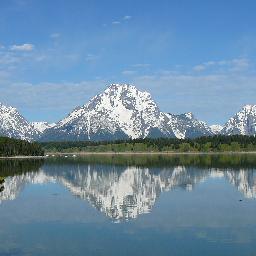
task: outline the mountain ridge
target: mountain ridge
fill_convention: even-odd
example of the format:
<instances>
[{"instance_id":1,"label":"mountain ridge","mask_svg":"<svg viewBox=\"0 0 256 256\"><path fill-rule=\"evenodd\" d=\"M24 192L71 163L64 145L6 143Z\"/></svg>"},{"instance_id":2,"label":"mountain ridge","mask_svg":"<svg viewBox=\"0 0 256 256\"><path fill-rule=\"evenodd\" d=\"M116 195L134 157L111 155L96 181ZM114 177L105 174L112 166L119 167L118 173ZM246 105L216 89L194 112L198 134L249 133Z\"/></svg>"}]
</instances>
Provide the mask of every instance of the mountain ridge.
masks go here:
<instances>
[{"instance_id":1,"label":"mountain ridge","mask_svg":"<svg viewBox=\"0 0 256 256\"><path fill-rule=\"evenodd\" d=\"M3 136L22 139L30 141L34 139L33 138L37 136L38 134L33 128L31 124L18 112L16 108L9 106L3 105L5 104L0 103L0 132L1 136Z\"/></svg>"},{"instance_id":2,"label":"mountain ridge","mask_svg":"<svg viewBox=\"0 0 256 256\"><path fill-rule=\"evenodd\" d=\"M134 85L124 84L111 84L104 92L99 94L94 97L86 104L73 110L69 115L59 122L51 129L47 129L45 134L41 137L40 141L55 140L96 140L131 139L151 137L152 138L163 137L184 138L189 136L193 137L200 136L212 135L210 128L205 124L195 119L191 113L189 117L184 114L183 118L176 115L169 114L161 111L149 93L140 91ZM182 119L184 121L180 127L178 126ZM198 128L201 124L201 130ZM187 131L189 135L186 135Z\"/></svg>"},{"instance_id":3,"label":"mountain ridge","mask_svg":"<svg viewBox=\"0 0 256 256\"><path fill-rule=\"evenodd\" d=\"M256 105L246 105L242 107L240 111L236 113L233 117L230 118L221 131L221 134L226 135L234 135L238 134L245 135L255 135L256 133Z\"/></svg>"},{"instance_id":4,"label":"mountain ridge","mask_svg":"<svg viewBox=\"0 0 256 256\"><path fill-rule=\"evenodd\" d=\"M162 137L184 139L205 136L211 136L219 134L226 135L242 134L243 135L256 135L256 105L245 105L239 112L229 119L223 127L219 125L214 125L210 126L206 123L197 119L191 112L180 114L174 114L161 111L157 104L148 92L138 90L134 85L126 84L112 84L103 91L92 98L84 105L77 107L64 118L55 124L50 124L46 122L29 122L20 114L16 108L6 106L0 103L0 135L10 137L28 140L51 141L72 141L87 140L96 141L121 139L154 138Z\"/></svg>"}]
</instances>

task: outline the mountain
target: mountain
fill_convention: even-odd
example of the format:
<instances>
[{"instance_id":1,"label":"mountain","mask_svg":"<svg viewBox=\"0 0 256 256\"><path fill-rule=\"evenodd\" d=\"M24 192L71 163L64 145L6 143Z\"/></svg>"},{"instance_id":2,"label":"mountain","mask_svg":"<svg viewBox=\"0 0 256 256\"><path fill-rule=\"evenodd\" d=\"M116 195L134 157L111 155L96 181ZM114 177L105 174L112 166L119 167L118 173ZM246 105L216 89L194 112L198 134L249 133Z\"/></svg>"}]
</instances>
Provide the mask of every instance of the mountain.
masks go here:
<instances>
[{"instance_id":1,"label":"mountain","mask_svg":"<svg viewBox=\"0 0 256 256\"><path fill-rule=\"evenodd\" d=\"M42 141L85 140L99 140L132 139L150 137L163 137L192 138L202 136L209 136L213 134L210 128L203 122L196 119L192 113L188 113L179 115L175 115L162 112L154 101L149 93L140 91L134 86L126 84L121 85L117 84L112 84L102 93L96 96L83 106L77 108L73 111L65 118L57 123L54 127L47 129L40 139Z\"/></svg>"},{"instance_id":2,"label":"mountain","mask_svg":"<svg viewBox=\"0 0 256 256\"><path fill-rule=\"evenodd\" d=\"M215 135L220 134L223 128L223 126L217 124L215 125L211 125L210 128L213 134Z\"/></svg>"},{"instance_id":3,"label":"mountain","mask_svg":"<svg viewBox=\"0 0 256 256\"><path fill-rule=\"evenodd\" d=\"M106 140L153 137L175 137L175 136L169 124L169 119L165 113L161 112L149 93L137 90L134 86L125 84L124 85L112 84L102 93L96 96L83 106L77 108L73 111L65 118L57 123L54 127L47 129L41 139L42 141L59 140Z\"/></svg>"},{"instance_id":4,"label":"mountain","mask_svg":"<svg viewBox=\"0 0 256 256\"><path fill-rule=\"evenodd\" d=\"M167 115L170 121L168 123L172 129L175 135L178 139L193 138L203 136L212 136L213 134L212 130L210 128L206 123L195 118L193 114L191 112L183 114L177 115L176 115L168 113Z\"/></svg>"},{"instance_id":5,"label":"mountain","mask_svg":"<svg viewBox=\"0 0 256 256\"><path fill-rule=\"evenodd\" d=\"M256 133L256 105L246 105L236 114L231 118L228 121L224 126L221 132L224 135L237 135L235 134L242 135L255 135Z\"/></svg>"},{"instance_id":6,"label":"mountain","mask_svg":"<svg viewBox=\"0 0 256 256\"><path fill-rule=\"evenodd\" d=\"M37 132L33 127L17 110L17 109L10 106L7 106L1 103L0 104L0 136L4 136L27 140L30 141L37 136Z\"/></svg>"},{"instance_id":7,"label":"mountain","mask_svg":"<svg viewBox=\"0 0 256 256\"><path fill-rule=\"evenodd\" d=\"M48 122L32 122L31 124L34 129L40 133L42 133L47 129L51 128L57 124L53 123L49 124Z\"/></svg>"},{"instance_id":8,"label":"mountain","mask_svg":"<svg viewBox=\"0 0 256 256\"><path fill-rule=\"evenodd\" d=\"M205 136L212 136L217 134L230 135L256 135L256 105L246 105L234 116L223 127L219 125L208 126L205 122L199 120L190 112L178 115L169 113L162 112L149 93L140 91L135 86L127 84L111 84L104 92L99 94L94 97L86 104L73 110L67 117L55 124L50 124L46 122L34 122L30 123L14 108L0 103L0 136L6 136L20 139L46 141L71 141L88 140L95 141L125 139L133 139L150 137L152 138L163 137L184 139Z\"/></svg>"}]
</instances>

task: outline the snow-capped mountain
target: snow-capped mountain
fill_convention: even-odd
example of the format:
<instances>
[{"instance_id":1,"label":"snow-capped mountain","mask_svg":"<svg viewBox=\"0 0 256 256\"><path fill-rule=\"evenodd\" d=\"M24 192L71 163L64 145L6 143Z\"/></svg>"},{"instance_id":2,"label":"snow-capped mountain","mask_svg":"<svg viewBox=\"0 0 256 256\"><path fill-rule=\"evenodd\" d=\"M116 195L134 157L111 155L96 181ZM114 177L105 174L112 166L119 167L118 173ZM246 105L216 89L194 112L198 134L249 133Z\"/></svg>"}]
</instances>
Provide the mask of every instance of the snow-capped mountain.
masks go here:
<instances>
[{"instance_id":1,"label":"snow-capped mountain","mask_svg":"<svg viewBox=\"0 0 256 256\"><path fill-rule=\"evenodd\" d=\"M208 126L206 123L195 118L193 114L189 112L181 115L162 112L149 93L140 91L135 86L127 84L111 84L104 92L99 94L94 97L86 104L73 110L67 117L55 124L50 124L46 122L35 122L29 123L15 108L4 105L0 103L0 136L5 136L27 140L54 141L70 141L87 140L96 141L105 140L128 139L144 138L149 137L153 138L160 137L177 138L181 139L188 138L193 138L203 136L210 136L218 134L229 135L239 134L244 135L256 135L256 105L247 105L226 123L224 127L217 125Z\"/></svg>"},{"instance_id":2,"label":"snow-capped mountain","mask_svg":"<svg viewBox=\"0 0 256 256\"><path fill-rule=\"evenodd\" d=\"M182 139L189 138L193 138L203 136L209 136L213 135L213 133L209 126L204 122L197 119L194 116L191 112L183 114L177 115L176 115L168 113L167 115L169 119L168 123L172 129L176 137L177 138Z\"/></svg>"},{"instance_id":3,"label":"snow-capped mountain","mask_svg":"<svg viewBox=\"0 0 256 256\"><path fill-rule=\"evenodd\" d=\"M134 86L125 84L124 85L112 84L102 93L91 99L86 105L77 108L73 111L65 118L57 123L53 128L47 129L44 135L41 139L44 140L105 140L153 137L175 137L171 127L168 123L169 119L165 113L161 112L149 93L137 90Z\"/></svg>"},{"instance_id":4,"label":"snow-capped mountain","mask_svg":"<svg viewBox=\"0 0 256 256\"><path fill-rule=\"evenodd\" d=\"M18 112L15 108L5 106L1 104L1 119L0 128L1 135L5 136L31 140L52 141L71 140L99 140L132 139L150 137L173 137L182 138L204 136L212 135L211 129L203 122L198 120L190 113L175 115L162 112L154 101L149 93L140 91L134 86L126 84L121 85L117 84L112 84L102 93L97 95L82 107L78 107L65 118L56 124L50 124L46 122L34 122L30 123L23 117Z\"/></svg>"},{"instance_id":5,"label":"snow-capped mountain","mask_svg":"<svg viewBox=\"0 0 256 256\"><path fill-rule=\"evenodd\" d=\"M33 127L17 110L17 109L10 106L2 105L4 104L0 103L0 136L4 136L16 138L18 139L31 140L37 135L37 133Z\"/></svg>"},{"instance_id":6,"label":"snow-capped mountain","mask_svg":"<svg viewBox=\"0 0 256 256\"><path fill-rule=\"evenodd\" d=\"M216 124L215 125L211 125L210 128L213 134L215 135L220 134L223 128L223 126Z\"/></svg>"},{"instance_id":7,"label":"snow-capped mountain","mask_svg":"<svg viewBox=\"0 0 256 256\"><path fill-rule=\"evenodd\" d=\"M91 99L86 105L77 108L73 111L65 118L59 122L53 127L46 130L45 134L41 137L41 141L58 140L97 140L132 139L150 137L165 137L190 138L202 136L207 136L214 135L206 123L198 120L190 113L179 115L175 115L162 112L154 101L149 93L140 91L134 86L126 84L121 85L117 84L112 84L102 93Z\"/></svg>"},{"instance_id":8,"label":"snow-capped mountain","mask_svg":"<svg viewBox=\"0 0 256 256\"><path fill-rule=\"evenodd\" d=\"M256 105L246 105L234 116L231 118L229 120L224 126L224 127L221 132L222 134L227 135L233 135L237 134L242 135L255 135L256 133Z\"/></svg>"},{"instance_id":9,"label":"snow-capped mountain","mask_svg":"<svg viewBox=\"0 0 256 256\"><path fill-rule=\"evenodd\" d=\"M51 124L47 122L32 122L31 124L34 129L40 133L42 133L47 129L51 128L56 125L55 123L51 123Z\"/></svg>"}]
</instances>

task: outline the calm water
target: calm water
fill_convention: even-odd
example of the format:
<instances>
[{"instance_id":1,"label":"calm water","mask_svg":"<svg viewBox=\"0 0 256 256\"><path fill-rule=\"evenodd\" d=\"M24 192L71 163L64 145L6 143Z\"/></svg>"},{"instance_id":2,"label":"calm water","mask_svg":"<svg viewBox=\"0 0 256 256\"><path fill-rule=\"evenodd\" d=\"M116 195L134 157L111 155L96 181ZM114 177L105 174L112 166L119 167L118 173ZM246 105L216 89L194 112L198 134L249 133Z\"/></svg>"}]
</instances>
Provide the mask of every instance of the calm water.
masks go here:
<instances>
[{"instance_id":1,"label":"calm water","mask_svg":"<svg viewBox=\"0 0 256 256\"><path fill-rule=\"evenodd\" d=\"M256 156L234 155L232 156L191 156L169 157L158 156L138 157L125 156L113 157L109 156L77 158L55 158L51 157L46 160L0 161L0 177L5 178L0 188L0 255L120 255L233 255L256 255Z\"/></svg>"}]
</instances>

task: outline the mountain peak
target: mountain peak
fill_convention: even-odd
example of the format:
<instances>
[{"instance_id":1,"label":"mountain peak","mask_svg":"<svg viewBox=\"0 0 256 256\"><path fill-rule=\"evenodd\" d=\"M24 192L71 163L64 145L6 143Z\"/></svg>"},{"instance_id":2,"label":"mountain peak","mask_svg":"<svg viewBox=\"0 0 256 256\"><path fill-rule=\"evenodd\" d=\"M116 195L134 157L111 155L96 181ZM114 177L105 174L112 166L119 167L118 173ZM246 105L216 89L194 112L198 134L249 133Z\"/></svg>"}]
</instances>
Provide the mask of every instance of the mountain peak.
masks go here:
<instances>
[{"instance_id":1,"label":"mountain peak","mask_svg":"<svg viewBox=\"0 0 256 256\"><path fill-rule=\"evenodd\" d=\"M256 131L256 105L248 105L250 104L243 106L241 110L238 112L232 117L231 117L225 125L222 131L222 134L227 135L233 135L237 134L246 135L255 135Z\"/></svg>"},{"instance_id":2,"label":"mountain peak","mask_svg":"<svg viewBox=\"0 0 256 256\"><path fill-rule=\"evenodd\" d=\"M203 136L208 136L213 135L211 130L209 126L204 122L197 119L196 120L195 116L190 112L178 115L171 114L169 113L165 114L168 116L169 120L168 124L169 124L173 131L175 135L175 137L179 139L192 138Z\"/></svg>"},{"instance_id":3,"label":"mountain peak","mask_svg":"<svg viewBox=\"0 0 256 256\"><path fill-rule=\"evenodd\" d=\"M130 96L134 96L132 97L139 95L145 97L151 97L150 93L143 91L141 91L134 86L135 85L129 84L118 84L114 83L116 84L110 84L107 88L102 94L116 93L117 95L121 95L129 92Z\"/></svg>"},{"instance_id":4,"label":"mountain peak","mask_svg":"<svg viewBox=\"0 0 256 256\"><path fill-rule=\"evenodd\" d=\"M246 112L256 111L256 105L252 105L248 104L244 106L243 106L241 110L242 111L248 111Z\"/></svg>"},{"instance_id":5,"label":"mountain peak","mask_svg":"<svg viewBox=\"0 0 256 256\"><path fill-rule=\"evenodd\" d=\"M192 112L188 112L184 114L187 118L192 119L194 119L195 118Z\"/></svg>"},{"instance_id":6,"label":"mountain peak","mask_svg":"<svg viewBox=\"0 0 256 256\"><path fill-rule=\"evenodd\" d=\"M116 89L118 88L127 89L131 88L129 89L136 89L136 87L130 84L125 84L127 83L121 84L117 83L113 83L111 84L106 88L111 89Z\"/></svg>"},{"instance_id":7,"label":"mountain peak","mask_svg":"<svg viewBox=\"0 0 256 256\"><path fill-rule=\"evenodd\" d=\"M204 122L197 119L192 112L189 112L178 115L162 112L156 103L148 92L139 90L133 84L125 84L112 83L103 92L90 99L88 103L80 107L75 108L70 114L56 124L49 124L46 122L36 122L30 123L18 112L16 108L10 107L0 103L0 135L5 136L30 140L40 139L41 141L86 140L98 141L103 140L132 139L149 137L153 138L166 137L175 137L180 139L204 136L210 136L215 134L234 135L232 134L251 135L256 135L256 105L247 104L225 124L223 128L217 125L209 126Z\"/></svg>"},{"instance_id":8,"label":"mountain peak","mask_svg":"<svg viewBox=\"0 0 256 256\"><path fill-rule=\"evenodd\" d=\"M51 123L51 124L47 122L41 121L37 122L32 122L31 124L34 129L40 133L42 133L47 129L52 127L55 126L55 123Z\"/></svg>"},{"instance_id":9,"label":"mountain peak","mask_svg":"<svg viewBox=\"0 0 256 256\"><path fill-rule=\"evenodd\" d=\"M221 131L223 128L224 127L218 124L213 124L215 125L211 125L210 128L214 135L215 134L216 135L221 133Z\"/></svg>"},{"instance_id":10,"label":"mountain peak","mask_svg":"<svg viewBox=\"0 0 256 256\"><path fill-rule=\"evenodd\" d=\"M3 105L5 104L0 103L0 132L1 136L4 136L16 138L20 139L31 140L35 133L34 129L33 128L29 122L18 112L16 108L9 106Z\"/></svg>"},{"instance_id":11,"label":"mountain peak","mask_svg":"<svg viewBox=\"0 0 256 256\"><path fill-rule=\"evenodd\" d=\"M1 110L12 111L17 111L17 109L11 106L9 106L0 102L0 108Z\"/></svg>"},{"instance_id":12,"label":"mountain peak","mask_svg":"<svg viewBox=\"0 0 256 256\"><path fill-rule=\"evenodd\" d=\"M153 100L148 92L143 92L139 90L134 86L129 84L111 84L104 92L99 94L94 97L86 104L80 108L72 112L64 119L57 124L53 129L54 133L59 130L62 133L69 133L72 138L87 140L107 140L135 138L144 138L148 136L154 136L161 137L174 135L167 123L168 119L166 115L160 111L157 105ZM64 135L63 138L68 139Z\"/></svg>"}]
</instances>

